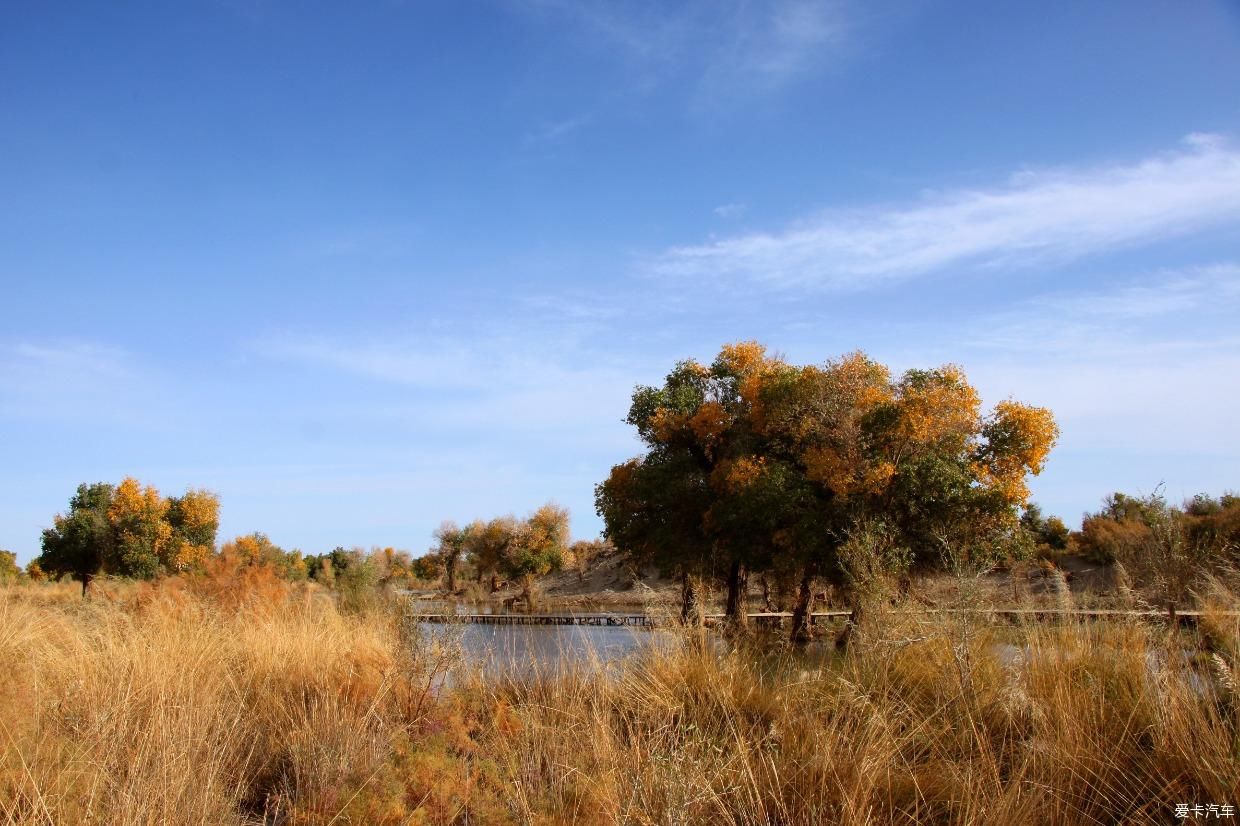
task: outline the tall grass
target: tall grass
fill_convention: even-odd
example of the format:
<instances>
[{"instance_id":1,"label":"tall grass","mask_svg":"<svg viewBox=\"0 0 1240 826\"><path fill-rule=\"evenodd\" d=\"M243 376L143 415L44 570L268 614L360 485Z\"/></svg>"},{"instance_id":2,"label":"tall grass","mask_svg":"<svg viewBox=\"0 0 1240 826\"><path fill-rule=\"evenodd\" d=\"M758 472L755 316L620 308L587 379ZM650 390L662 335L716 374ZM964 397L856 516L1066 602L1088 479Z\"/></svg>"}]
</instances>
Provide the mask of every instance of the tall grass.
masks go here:
<instances>
[{"instance_id":1,"label":"tall grass","mask_svg":"<svg viewBox=\"0 0 1240 826\"><path fill-rule=\"evenodd\" d=\"M1240 640L1233 617L1209 615L1196 635L1125 623L985 627L963 615L934 623L905 613L869 611L847 654L814 656L741 640L726 655L690 635L612 668L545 669L501 675L457 662L449 687L436 688L452 654L411 638L389 612L342 613L329 595L311 587L293 588L260 578L221 586L174 582L102 592L87 603L62 586L0 588L0 817L11 823L291 823L755 824L866 823L1052 824L1169 822L1176 803L1240 803ZM1232 608L1233 597L1219 587L1210 604Z\"/></svg>"}]
</instances>

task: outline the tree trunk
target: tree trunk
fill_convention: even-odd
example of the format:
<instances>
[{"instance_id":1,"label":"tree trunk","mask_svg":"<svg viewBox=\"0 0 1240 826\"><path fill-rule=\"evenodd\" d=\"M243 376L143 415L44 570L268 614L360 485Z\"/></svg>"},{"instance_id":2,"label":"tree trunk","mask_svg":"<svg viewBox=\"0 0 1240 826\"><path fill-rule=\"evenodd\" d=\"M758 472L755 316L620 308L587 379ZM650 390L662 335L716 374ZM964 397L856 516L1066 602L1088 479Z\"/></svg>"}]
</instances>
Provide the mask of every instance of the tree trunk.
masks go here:
<instances>
[{"instance_id":1,"label":"tree trunk","mask_svg":"<svg viewBox=\"0 0 1240 826\"><path fill-rule=\"evenodd\" d=\"M807 570L803 575L799 585L797 599L793 613L790 640L796 643L806 642L810 639L809 628L809 621L811 617L813 605L812 577Z\"/></svg>"},{"instance_id":2,"label":"tree trunk","mask_svg":"<svg viewBox=\"0 0 1240 826\"><path fill-rule=\"evenodd\" d=\"M846 650L858 628L863 616L863 604L859 595L854 592L850 598L850 615L846 627L836 640L836 648L840 650Z\"/></svg>"},{"instance_id":3,"label":"tree trunk","mask_svg":"<svg viewBox=\"0 0 1240 826\"><path fill-rule=\"evenodd\" d=\"M91 575L86 574L79 577L82 587L82 598L86 599L88 595L88 589L92 579Z\"/></svg>"},{"instance_id":4,"label":"tree trunk","mask_svg":"<svg viewBox=\"0 0 1240 826\"><path fill-rule=\"evenodd\" d=\"M740 562L733 562L729 570L728 579L728 590L726 610L726 616L734 627L742 628L747 626L747 602L746 598L747 574Z\"/></svg>"},{"instance_id":5,"label":"tree trunk","mask_svg":"<svg viewBox=\"0 0 1240 826\"><path fill-rule=\"evenodd\" d=\"M499 590L498 577L497 573L492 572L490 579L490 588L491 594Z\"/></svg>"},{"instance_id":6,"label":"tree trunk","mask_svg":"<svg viewBox=\"0 0 1240 826\"><path fill-rule=\"evenodd\" d=\"M449 557L446 561L446 566L447 589L450 594L456 592L456 559L453 557Z\"/></svg>"},{"instance_id":7,"label":"tree trunk","mask_svg":"<svg viewBox=\"0 0 1240 826\"><path fill-rule=\"evenodd\" d=\"M681 578L681 595L682 599L681 614L681 623L687 625L700 625L702 616L700 609L696 583L693 577L686 571L682 571Z\"/></svg>"},{"instance_id":8,"label":"tree trunk","mask_svg":"<svg viewBox=\"0 0 1240 826\"><path fill-rule=\"evenodd\" d=\"M760 578L764 607L764 611L768 612L772 612L776 610L775 606L772 603L770 586L767 578L764 573Z\"/></svg>"}]
</instances>

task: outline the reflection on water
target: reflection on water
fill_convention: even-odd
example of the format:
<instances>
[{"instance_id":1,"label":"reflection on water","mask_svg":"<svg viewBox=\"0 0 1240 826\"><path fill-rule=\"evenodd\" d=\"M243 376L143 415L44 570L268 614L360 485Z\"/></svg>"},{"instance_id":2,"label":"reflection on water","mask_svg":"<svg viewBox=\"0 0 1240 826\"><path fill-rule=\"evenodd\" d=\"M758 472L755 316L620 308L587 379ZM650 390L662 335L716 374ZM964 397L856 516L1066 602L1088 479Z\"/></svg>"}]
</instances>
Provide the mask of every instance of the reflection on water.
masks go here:
<instances>
[{"instance_id":1,"label":"reflection on water","mask_svg":"<svg viewBox=\"0 0 1240 826\"><path fill-rule=\"evenodd\" d=\"M671 644L674 638L664 632L633 627L442 624L421 623L418 628L424 641L459 646L464 661L491 673L522 674L550 673L572 666L602 667L619 661L632 654Z\"/></svg>"},{"instance_id":2,"label":"reflection on water","mask_svg":"<svg viewBox=\"0 0 1240 826\"><path fill-rule=\"evenodd\" d=\"M672 645L673 636L657 629L619 626L563 626L417 623L419 635L424 642L458 647L464 661L491 673L524 674L551 673L566 667L580 666L601 667L616 663L630 655ZM420 598L413 601L412 610L418 614L462 615L530 613L510 610L493 603L466 603ZM644 607L639 605L614 610L588 611L540 610L532 613L549 616L618 615L646 613Z\"/></svg>"}]
</instances>

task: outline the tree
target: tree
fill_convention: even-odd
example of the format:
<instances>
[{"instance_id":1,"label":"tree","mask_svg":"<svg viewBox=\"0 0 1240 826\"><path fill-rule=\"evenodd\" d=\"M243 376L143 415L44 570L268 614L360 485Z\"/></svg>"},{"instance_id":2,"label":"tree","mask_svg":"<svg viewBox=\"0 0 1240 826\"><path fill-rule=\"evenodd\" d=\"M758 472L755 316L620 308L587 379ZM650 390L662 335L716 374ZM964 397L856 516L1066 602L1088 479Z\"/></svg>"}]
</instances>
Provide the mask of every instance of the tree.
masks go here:
<instances>
[{"instance_id":1,"label":"tree","mask_svg":"<svg viewBox=\"0 0 1240 826\"><path fill-rule=\"evenodd\" d=\"M213 550L218 522L219 501L216 495L206 490L190 490L180 498L164 499L153 486L146 486L128 476L117 487L103 483L79 486L67 514L54 517L54 526L44 531L38 569L53 577L69 576L81 582L84 596L92 580L101 573L147 579L161 573L177 573L202 565Z\"/></svg>"},{"instance_id":2,"label":"tree","mask_svg":"<svg viewBox=\"0 0 1240 826\"><path fill-rule=\"evenodd\" d=\"M430 582L438 579L445 574L446 570L443 558L439 553L431 552L412 560L410 566L410 573L412 577L422 582Z\"/></svg>"},{"instance_id":3,"label":"tree","mask_svg":"<svg viewBox=\"0 0 1240 826\"><path fill-rule=\"evenodd\" d=\"M456 578L458 566L469 545L469 532L472 526L461 528L451 520L442 522L433 534L437 543L434 552L441 562L446 576L446 588L449 593L456 593Z\"/></svg>"},{"instance_id":4,"label":"tree","mask_svg":"<svg viewBox=\"0 0 1240 826\"><path fill-rule=\"evenodd\" d=\"M15 553L7 550L0 550L0 584L9 584L18 580L21 576L21 570L17 564Z\"/></svg>"},{"instance_id":5,"label":"tree","mask_svg":"<svg viewBox=\"0 0 1240 826\"><path fill-rule=\"evenodd\" d=\"M346 565L342 571L337 572L335 581L342 608L351 612L361 612L373 605L375 598L374 588L380 582L381 572L375 555L367 555L359 548L348 553Z\"/></svg>"},{"instance_id":6,"label":"tree","mask_svg":"<svg viewBox=\"0 0 1240 826\"><path fill-rule=\"evenodd\" d=\"M729 615L734 622L744 622L743 590L749 544L740 533L712 523L730 511L726 499L744 484L742 477L754 470L756 458L747 455L749 398L744 390L763 372L776 364L756 342L725 346L711 368L690 360L678 362L661 387L637 387L626 421L635 428L648 449L643 457L614 467L609 478L596 488L596 507L605 520L607 537L640 564L654 564L666 572L676 571L682 580L682 616L689 617L697 600L696 580L703 576L723 576L727 582Z\"/></svg>"},{"instance_id":7,"label":"tree","mask_svg":"<svg viewBox=\"0 0 1240 826\"><path fill-rule=\"evenodd\" d=\"M173 529L167 520L168 503L152 485L144 487L134 478L126 477L116 489L107 515L114 531L115 560L109 567L113 573L138 578L151 578L158 572L162 562L168 558Z\"/></svg>"},{"instance_id":8,"label":"tree","mask_svg":"<svg viewBox=\"0 0 1240 826\"><path fill-rule=\"evenodd\" d=\"M109 515L115 490L111 484L96 483L91 485L81 484L71 499L68 514L54 516L54 526L43 531L41 544L42 552L36 561L40 570L53 577L69 576L81 583L83 598L87 595L90 583L103 570L105 563L113 557L113 530Z\"/></svg>"},{"instance_id":9,"label":"tree","mask_svg":"<svg viewBox=\"0 0 1240 826\"><path fill-rule=\"evenodd\" d=\"M1070 531L1062 520L1058 516L1044 517L1041 508L1035 503L1029 503L1020 519L1021 525L1039 547L1054 551L1064 551L1069 547Z\"/></svg>"},{"instance_id":10,"label":"tree","mask_svg":"<svg viewBox=\"0 0 1240 826\"><path fill-rule=\"evenodd\" d=\"M569 537L569 513L567 509L548 503L539 508L522 524L518 524L512 534L502 562L505 571L510 578L521 580L522 594L529 601L533 578L560 569Z\"/></svg>"},{"instance_id":11,"label":"tree","mask_svg":"<svg viewBox=\"0 0 1240 826\"><path fill-rule=\"evenodd\" d=\"M161 561L166 570L173 572L181 572L201 566L214 550L219 523L219 497L208 490L190 489L182 497L168 499L167 519L172 531Z\"/></svg>"},{"instance_id":12,"label":"tree","mask_svg":"<svg viewBox=\"0 0 1240 826\"><path fill-rule=\"evenodd\" d=\"M710 367L691 361L679 362L661 387L637 387L627 419L647 447L644 456L616 466L596 491L596 503L610 539L627 555L723 578L728 587L728 613L734 623L744 622L744 582L748 571L799 576L793 635L804 636L814 578L846 585L857 580L841 550L854 534L880 537L886 550L866 558L904 560L909 565L941 565L948 556L978 558L993 551L995 537L1014 530L1018 510L1028 497L1026 475L1039 472L1058 432L1049 411L1005 400L984 416L978 396L957 366L909 371L895 381L885 367L857 352L821 365L797 366L769 354L755 341L725 346Z\"/></svg>"},{"instance_id":13,"label":"tree","mask_svg":"<svg viewBox=\"0 0 1240 826\"><path fill-rule=\"evenodd\" d=\"M477 580L480 584L485 576L489 575L491 593L499 589L499 573L504 570L510 551L520 532L521 526L516 518L510 515L492 519L488 521L476 520L468 527L466 548L469 557L475 568Z\"/></svg>"},{"instance_id":14,"label":"tree","mask_svg":"<svg viewBox=\"0 0 1240 826\"><path fill-rule=\"evenodd\" d=\"M286 551L274 543L263 532L255 532L250 534L237 537L221 546L220 557L227 563L234 567L269 567L277 576L290 581L305 580L310 572L300 550Z\"/></svg>"},{"instance_id":15,"label":"tree","mask_svg":"<svg viewBox=\"0 0 1240 826\"><path fill-rule=\"evenodd\" d=\"M1144 497L1115 493L1106 498L1102 510L1085 516L1081 531L1073 536L1077 545L1090 559L1102 563L1120 563L1128 574L1172 615L1190 599L1193 591L1210 574L1228 574L1240 563L1240 500L1226 494L1218 500L1201 493L1179 508L1169 505L1159 489L1152 494Z\"/></svg>"},{"instance_id":16,"label":"tree","mask_svg":"<svg viewBox=\"0 0 1240 826\"><path fill-rule=\"evenodd\" d=\"M579 540L571 544L566 555L571 562L571 568L577 572L579 582L584 582L586 572L596 560L614 550L610 542L600 539Z\"/></svg>"},{"instance_id":17,"label":"tree","mask_svg":"<svg viewBox=\"0 0 1240 826\"><path fill-rule=\"evenodd\" d=\"M615 466L606 480L595 487L596 510L604 520L606 538L638 567L653 566L665 574L677 576L681 582L681 620L686 623L700 618L699 580L714 571L715 545L706 527L705 514L713 500L708 475L698 462L685 452L654 447L644 456Z\"/></svg>"}]
</instances>

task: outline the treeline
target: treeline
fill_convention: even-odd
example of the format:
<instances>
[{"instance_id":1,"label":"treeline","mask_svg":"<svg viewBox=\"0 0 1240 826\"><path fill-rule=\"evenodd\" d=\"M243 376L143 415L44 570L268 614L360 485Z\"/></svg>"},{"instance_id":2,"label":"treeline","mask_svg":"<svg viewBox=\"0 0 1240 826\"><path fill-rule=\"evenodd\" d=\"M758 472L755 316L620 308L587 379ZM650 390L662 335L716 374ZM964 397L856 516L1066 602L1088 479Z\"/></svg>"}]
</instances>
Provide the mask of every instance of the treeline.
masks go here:
<instances>
[{"instance_id":1,"label":"treeline","mask_svg":"<svg viewBox=\"0 0 1240 826\"><path fill-rule=\"evenodd\" d=\"M69 576L81 582L84 595L93 579L103 573L146 580L159 574L176 574L202 565L214 551L219 521L219 497L208 491L190 489L183 496L163 498L155 488L128 477L118 485L103 483L81 484L71 499L68 513L55 515L53 527L42 531L41 554L34 562L36 575Z\"/></svg>"},{"instance_id":2,"label":"treeline","mask_svg":"<svg viewBox=\"0 0 1240 826\"><path fill-rule=\"evenodd\" d=\"M210 491L192 488L179 497L163 497L155 488L128 477L117 486L107 483L81 484L70 500L67 512L55 515L52 527L42 532L40 555L22 573L12 552L0 552L0 582L24 578L33 580L71 578L81 583L84 596L97 576L110 576L141 579L178 575L203 575L220 579L236 576L239 571L257 572L289 581L310 581L352 592L383 585L408 585L437 579L440 571L434 558L417 559L407 552L389 547L367 551L340 547L319 556L281 548L259 531L217 545L220 498Z\"/></svg>"},{"instance_id":3,"label":"treeline","mask_svg":"<svg viewBox=\"0 0 1240 826\"><path fill-rule=\"evenodd\" d=\"M957 366L908 371L895 379L887 367L858 352L818 365L793 365L753 341L725 346L709 366L688 359L677 364L661 386L636 388L627 418L646 447L643 455L616 466L596 490L596 504L609 538L636 562L655 565L682 578L682 615L694 612L700 580L717 580L727 587L727 613L737 625L745 623L747 579L754 574L797 592L791 633L802 639L817 581L843 585L855 597L874 576L920 568L969 564L1009 554L1024 533L1018 518L1029 497L1027 476L1039 473L1059 432L1049 410L1006 400L984 414L978 394Z\"/></svg>"},{"instance_id":4,"label":"treeline","mask_svg":"<svg viewBox=\"0 0 1240 826\"><path fill-rule=\"evenodd\" d=\"M1240 496L1230 492L1216 498L1202 493L1178 506L1170 505L1160 491L1143 497L1115 493L1106 499L1102 510L1085 516L1081 530L1071 535L1069 549L1099 563L1116 565L1123 585L1146 589L1172 613L1189 600L1193 591L1211 576L1233 576L1240 568Z\"/></svg>"},{"instance_id":5,"label":"treeline","mask_svg":"<svg viewBox=\"0 0 1240 826\"><path fill-rule=\"evenodd\" d=\"M517 581L522 585L522 595L528 599L534 578L575 565L580 570L604 548L603 543L596 541L570 542L569 513L567 509L548 502L523 519L510 515L485 520L477 519L464 526L446 520L435 532L436 544L427 560L443 572L443 585L449 593L458 593L461 574L466 573L479 585L486 580L492 593L501 587L501 579Z\"/></svg>"}]
</instances>

